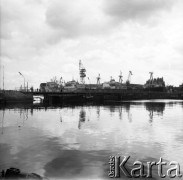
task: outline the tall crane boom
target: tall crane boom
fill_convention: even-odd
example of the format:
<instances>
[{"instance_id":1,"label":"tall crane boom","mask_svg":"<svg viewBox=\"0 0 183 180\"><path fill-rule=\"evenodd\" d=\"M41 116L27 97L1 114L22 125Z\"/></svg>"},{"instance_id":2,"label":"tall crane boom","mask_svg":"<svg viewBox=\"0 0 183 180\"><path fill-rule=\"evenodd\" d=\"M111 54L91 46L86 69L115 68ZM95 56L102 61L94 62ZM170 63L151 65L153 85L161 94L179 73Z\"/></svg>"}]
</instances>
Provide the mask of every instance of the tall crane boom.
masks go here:
<instances>
[{"instance_id":1,"label":"tall crane boom","mask_svg":"<svg viewBox=\"0 0 183 180\"><path fill-rule=\"evenodd\" d=\"M153 84L153 72L149 72L150 74L149 84Z\"/></svg>"},{"instance_id":2,"label":"tall crane boom","mask_svg":"<svg viewBox=\"0 0 183 180\"><path fill-rule=\"evenodd\" d=\"M131 70L130 72L129 70L128 78L126 82L126 84L130 84L131 79L131 75L133 75Z\"/></svg>"}]
</instances>

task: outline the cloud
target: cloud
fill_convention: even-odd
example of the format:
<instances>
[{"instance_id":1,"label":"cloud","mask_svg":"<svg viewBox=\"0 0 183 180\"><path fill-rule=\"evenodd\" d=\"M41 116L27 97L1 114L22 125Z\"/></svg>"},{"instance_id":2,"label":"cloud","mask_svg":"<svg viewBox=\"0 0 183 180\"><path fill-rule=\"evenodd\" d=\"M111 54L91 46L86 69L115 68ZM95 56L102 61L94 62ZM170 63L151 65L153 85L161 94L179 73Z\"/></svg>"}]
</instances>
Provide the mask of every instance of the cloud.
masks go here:
<instances>
[{"instance_id":1,"label":"cloud","mask_svg":"<svg viewBox=\"0 0 183 180\"><path fill-rule=\"evenodd\" d=\"M111 16L113 18L117 19L118 21L133 20L145 20L145 19L153 17L157 15L157 13L161 12L163 10L168 10L172 7L173 3L173 1L171 0L158 0L160 1L152 0L114 0L112 1L105 1L105 7L104 9L107 15Z\"/></svg>"},{"instance_id":2,"label":"cloud","mask_svg":"<svg viewBox=\"0 0 183 180\"><path fill-rule=\"evenodd\" d=\"M48 4L46 12L46 22L52 30L52 34L48 39L48 43L54 44L66 38L75 38L83 36L94 36L110 34L114 30L119 27L119 23L122 22L126 23L130 20L147 23L154 25L157 23L156 20L159 20L161 13L165 11L169 11L176 2L172 0L162 0L158 1L154 0L115 0L111 1L103 0L79 0L75 1L67 0L68 1L60 0L54 0L49 3Z\"/></svg>"},{"instance_id":3,"label":"cloud","mask_svg":"<svg viewBox=\"0 0 183 180\"><path fill-rule=\"evenodd\" d=\"M53 0L49 5L46 12L46 21L48 25L52 28L57 35L57 37L55 40L59 38L74 38L79 36L103 34L103 33L108 31L108 26L110 22L108 20L105 16L105 14L101 9L102 1L100 0L81 0L73 1L69 0L65 1L61 0Z\"/></svg>"},{"instance_id":4,"label":"cloud","mask_svg":"<svg viewBox=\"0 0 183 180\"><path fill-rule=\"evenodd\" d=\"M38 1L32 0L24 1L20 0L14 1L7 0L2 2L2 15L1 30L2 50L3 48L2 55L11 58L15 58L21 59L21 58L25 60L33 55L37 54L39 50L47 45L47 37L49 37L51 33L50 29L49 29L45 23L45 6Z\"/></svg>"}]
</instances>

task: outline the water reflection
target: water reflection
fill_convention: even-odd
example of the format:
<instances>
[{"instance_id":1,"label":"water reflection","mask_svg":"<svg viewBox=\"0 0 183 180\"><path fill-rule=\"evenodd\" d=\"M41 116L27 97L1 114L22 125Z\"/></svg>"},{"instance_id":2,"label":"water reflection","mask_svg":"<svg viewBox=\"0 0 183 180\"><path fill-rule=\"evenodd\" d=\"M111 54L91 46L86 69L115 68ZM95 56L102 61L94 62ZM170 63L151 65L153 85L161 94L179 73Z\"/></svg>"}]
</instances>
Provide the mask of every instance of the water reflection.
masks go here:
<instances>
[{"instance_id":1,"label":"water reflection","mask_svg":"<svg viewBox=\"0 0 183 180\"><path fill-rule=\"evenodd\" d=\"M59 110L60 121L62 124L62 118L61 111Z\"/></svg>"},{"instance_id":2,"label":"water reflection","mask_svg":"<svg viewBox=\"0 0 183 180\"><path fill-rule=\"evenodd\" d=\"M108 159L110 155L130 155L133 163L136 159L149 161L154 158L157 162L161 156L167 160L175 160L182 164L183 162L181 159L183 144L182 134L183 130L182 117L183 119L182 102L125 102L118 104L107 104L99 105L95 104L77 105L72 106L64 105L50 106L42 104L35 104L13 105L0 108L0 114L2 118L0 142L1 147L0 152L1 159L0 164L0 170L14 166L28 172L34 172L41 175L46 176L51 179L76 178L96 178L103 179L107 178L109 168Z\"/></svg>"},{"instance_id":3,"label":"water reflection","mask_svg":"<svg viewBox=\"0 0 183 180\"><path fill-rule=\"evenodd\" d=\"M34 116L34 112L41 112L45 111L45 112L51 109L59 109L59 119L62 123L64 118L62 116L61 109L66 108L72 109L72 111L71 115L75 114L74 113L74 110L78 107L82 107L79 115L79 119L78 128L80 129L83 123L85 122L86 118L86 112L83 107L88 107L89 112L88 117L88 121L90 120L89 116L91 115L90 108L94 108L90 105L86 105L78 106L77 105L71 106L55 105L49 106L42 103L32 104L12 104L2 107L0 107L0 110L2 110L2 130L3 128L5 111L8 110L13 110L15 113L18 112L20 116L19 119L19 126L23 126L25 121L29 120L29 116ZM103 105L104 108L110 112L110 116L112 117L117 112L118 112L118 116L121 121L126 113L127 115L128 121L131 123L133 120L133 114L130 109L130 108L134 106L143 105L148 112L149 120L150 123L154 122L153 121L154 115L157 116L163 116L163 112L165 111L165 107L173 107L174 104L175 106L175 102L126 102L125 103L115 104L109 104ZM100 118L101 109L101 105L95 105L96 111L96 119L99 120ZM179 102L176 103L180 103L182 108L182 102L177 101Z\"/></svg>"},{"instance_id":4,"label":"water reflection","mask_svg":"<svg viewBox=\"0 0 183 180\"><path fill-rule=\"evenodd\" d=\"M5 113L5 109L3 109L2 114L2 123L1 121L2 125L2 129L1 134L3 134L4 124L4 119Z\"/></svg>"},{"instance_id":5,"label":"water reflection","mask_svg":"<svg viewBox=\"0 0 183 180\"><path fill-rule=\"evenodd\" d=\"M165 111L165 103L145 103L146 109L147 110L150 112L157 112L157 115L161 115L162 117L163 113L164 109Z\"/></svg>"},{"instance_id":6,"label":"water reflection","mask_svg":"<svg viewBox=\"0 0 183 180\"><path fill-rule=\"evenodd\" d=\"M122 106L119 106L119 119L122 120Z\"/></svg>"},{"instance_id":7,"label":"water reflection","mask_svg":"<svg viewBox=\"0 0 183 180\"><path fill-rule=\"evenodd\" d=\"M100 106L97 106L97 113L96 111L97 115L97 118L99 121L100 117Z\"/></svg>"},{"instance_id":8,"label":"water reflection","mask_svg":"<svg viewBox=\"0 0 183 180\"><path fill-rule=\"evenodd\" d=\"M155 112L157 115L158 116L163 116L163 112L165 109L165 103L145 103L146 109L148 112L149 110L149 122L152 123L153 121L153 117Z\"/></svg>"},{"instance_id":9,"label":"water reflection","mask_svg":"<svg viewBox=\"0 0 183 180\"><path fill-rule=\"evenodd\" d=\"M80 111L79 118L78 129L81 129L82 124L85 122L86 118L86 113L84 109L82 108Z\"/></svg>"}]
</instances>

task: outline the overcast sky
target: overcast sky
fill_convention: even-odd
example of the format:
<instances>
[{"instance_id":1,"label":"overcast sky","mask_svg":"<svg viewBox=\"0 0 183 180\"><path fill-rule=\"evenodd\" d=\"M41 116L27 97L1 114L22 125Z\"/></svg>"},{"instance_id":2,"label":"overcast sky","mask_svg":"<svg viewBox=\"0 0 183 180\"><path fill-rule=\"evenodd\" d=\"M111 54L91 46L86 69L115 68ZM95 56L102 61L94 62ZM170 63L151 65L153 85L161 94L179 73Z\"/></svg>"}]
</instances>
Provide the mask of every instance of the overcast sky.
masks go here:
<instances>
[{"instance_id":1,"label":"overcast sky","mask_svg":"<svg viewBox=\"0 0 183 180\"><path fill-rule=\"evenodd\" d=\"M139 83L144 84L149 77L149 71L154 71L154 77L164 77L166 84L177 85L183 83L183 1L179 0L50 0L1 0L1 66L4 65L5 71L5 89L13 89L23 84L23 79L17 72L21 72L25 77L29 84L37 88L41 82L48 82L53 76L62 77L66 81L74 79L79 81L79 59L81 59L87 71L87 75L90 79L91 83L96 83L96 76L100 73L102 82L109 80L111 75L117 81L121 69L123 76L123 80L126 81L130 69L133 74L132 79L132 83ZM2 67L1 69L1 88L2 86ZM89 83L87 79L85 83Z\"/></svg>"}]
</instances>

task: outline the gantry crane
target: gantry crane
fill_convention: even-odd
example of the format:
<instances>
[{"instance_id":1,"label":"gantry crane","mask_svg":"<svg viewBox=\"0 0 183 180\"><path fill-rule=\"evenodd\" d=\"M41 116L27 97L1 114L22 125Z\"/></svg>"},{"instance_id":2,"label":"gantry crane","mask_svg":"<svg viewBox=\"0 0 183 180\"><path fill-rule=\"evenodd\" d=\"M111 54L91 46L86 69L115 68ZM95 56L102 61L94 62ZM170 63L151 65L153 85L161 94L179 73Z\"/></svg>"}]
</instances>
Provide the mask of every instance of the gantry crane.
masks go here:
<instances>
[{"instance_id":1,"label":"gantry crane","mask_svg":"<svg viewBox=\"0 0 183 180\"><path fill-rule=\"evenodd\" d=\"M122 77L122 72L120 71L119 79L119 83L122 83L122 79L123 75Z\"/></svg>"}]
</instances>

